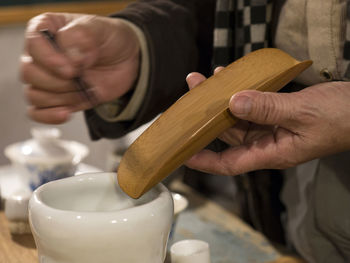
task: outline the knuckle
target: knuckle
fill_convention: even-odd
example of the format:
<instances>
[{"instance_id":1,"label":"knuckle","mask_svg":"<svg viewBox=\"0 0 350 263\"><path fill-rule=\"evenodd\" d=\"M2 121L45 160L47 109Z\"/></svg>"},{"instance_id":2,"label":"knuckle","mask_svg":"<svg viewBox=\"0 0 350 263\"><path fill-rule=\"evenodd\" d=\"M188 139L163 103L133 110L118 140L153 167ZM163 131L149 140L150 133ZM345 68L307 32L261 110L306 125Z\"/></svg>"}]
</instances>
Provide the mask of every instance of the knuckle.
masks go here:
<instances>
[{"instance_id":1,"label":"knuckle","mask_svg":"<svg viewBox=\"0 0 350 263\"><path fill-rule=\"evenodd\" d=\"M52 17L54 13L50 12L45 12L30 19L27 23L27 28L26 33L29 34L33 34L47 25L51 23Z\"/></svg>"},{"instance_id":2,"label":"knuckle","mask_svg":"<svg viewBox=\"0 0 350 263\"><path fill-rule=\"evenodd\" d=\"M30 77L31 75L30 70L30 66L26 64L22 63L21 62L19 74L20 80L24 83L25 83L29 84L30 82Z\"/></svg>"},{"instance_id":3,"label":"knuckle","mask_svg":"<svg viewBox=\"0 0 350 263\"><path fill-rule=\"evenodd\" d=\"M255 109L257 115L260 122L264 124L277 125L284 119L289 118L291 110L291 104L282 98L283 94L278 94L269 92L265 92L260 94L259 103L256 104L258 105Z\"/></svg>"},{"instance_id":4,"label":"knuckle","mask_svg":"<svg viewBox=\"0 0 350 263\"><path fill-rule=\"evenodd\" d=\"M49 68L50 70L54 70L60 72L59 67L61 67L61 66L58 59L57 60L57 56L53 54L53 55L48 56L44 58L45 60L45 66Z\"/></svg>"},{"instance_id":5,"label":"knuckle","mask_svg":"<svg viewBox=\"0 0 350 263\"><path fill-rule=\"evenodd\" d=\"M89 31L90 30L85 28L81 30L79 35L80 35L80 38L79 38L82 48L85 49L91 48L95 46L95 41L92 37Z\"/></svg>"},{"instance_id":6,"label":"knuckle","mask_svg":"<svg viewBox=\"0 0 350 263\"><path fill-rule=\"evenodd\" d=\"M263 93L261 96L262 96L262 101L261 120L264 122L266 122L270 120L271 120L273 123L276 118L276 111L277 103L273 96L269 96L270 94Z\"/></svg>"},{"instance_id":7,"label":"knuckle","mask_svg":"<svg viewBox=\"0 0 350 263\"><path fill-rule=\"evenodd\" d=\"M26 87L24 90L24 96L28 103L32 105L35 105L35 93L33 88L31 87ZM34 110L32 109L31 109L32 111Z\"/></svg>"},{"instance_id":8,"label":"knuckle","mask_svg":"<svg viewBox=\"0 0 350 263\"><path fill-rule=\"evenodd\" d=\"M65 32L66 36L65 35L65 39L69 39L69 46L74 45L78 45L81 49L85 50L83 49L89 48L94 45L95 41L92 35L91 30L87 25L83 24L75 24ZM62 41L64 41L63 38Z\"/></svg>"},{"instance_id":9,"label":"knuckle","mask_svg":"<svg viewBox=\"0 0 350 263\"><path fill-rule=\"evenodd\" d=\"M83 25L76 25L76 27L74 29L74 34L77 40L78 38L81 42L85 42L90 40L89 33L89 31L87 27Z\"/></svg>"}]
</instances>

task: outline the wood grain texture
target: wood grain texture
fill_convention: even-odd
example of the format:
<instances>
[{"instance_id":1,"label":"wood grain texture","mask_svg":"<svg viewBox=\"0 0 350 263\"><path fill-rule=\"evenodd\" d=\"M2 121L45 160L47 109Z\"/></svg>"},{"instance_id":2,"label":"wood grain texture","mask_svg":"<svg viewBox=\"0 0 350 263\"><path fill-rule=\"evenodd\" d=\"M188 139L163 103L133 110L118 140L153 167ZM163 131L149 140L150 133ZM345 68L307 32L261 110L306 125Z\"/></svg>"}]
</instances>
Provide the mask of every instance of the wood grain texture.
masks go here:
<instances>
[{"instance_id":1,"label":"wood grain texture","mask_svg":"<svg viewBox=\"0 0 350 263\"><path fill-rule=\"evenodd\" d=\"M62 3L40 4L28 5L22 6L0 7L0 25L10 24L17 23L26 23L30 19L35 16L47 12L59 12L80 13L102 15L107 15L121 10L134 1L128 0L122 0L118 1L103 1L89 2L81 3L83 2Z\"/></svg>"},{"instance_id":2,"label":"wood grain texture","mask_svg":"<svg viewBox=\"0 0 350 263\"><path fill-rule=\"evenodd\" d=\"M19 235L11 235L9 231L8 223L3 211L0 211L0 263L37 263L38 261L37 252L34 240L31 234Z\"/></svg>"},{"instance_id":3,"label":"wood grain texture","mask_svg":"<svg viewBox=\"0 0 350 263\"><path fill-rule=\"evenodd\" d=\"M269 48L253 52L229 65L223 70L205 81L185 94L157 119L127 150L122 159L118 169L118 182L122 189L131 197L138 198L158 183L194 154L203 148L225 130L235 124L236 120L230 113L228 108L230 99L233 94L243 90L254 89L262 91L277 91L311 65L311 61L300 62L280 50Z\"/></svg>"},{"instance_id":4,"label":"wood grain texture","mask_svg":"<svg viewBox=\"0 0 350 263\"><path fill-rule=\"evenodd\" d=\"M307 262L301 259L288 256L284 256L282 257L281 257L273 261L272 261L266 263L307 263Z\"/></svg>"}]
</instances>

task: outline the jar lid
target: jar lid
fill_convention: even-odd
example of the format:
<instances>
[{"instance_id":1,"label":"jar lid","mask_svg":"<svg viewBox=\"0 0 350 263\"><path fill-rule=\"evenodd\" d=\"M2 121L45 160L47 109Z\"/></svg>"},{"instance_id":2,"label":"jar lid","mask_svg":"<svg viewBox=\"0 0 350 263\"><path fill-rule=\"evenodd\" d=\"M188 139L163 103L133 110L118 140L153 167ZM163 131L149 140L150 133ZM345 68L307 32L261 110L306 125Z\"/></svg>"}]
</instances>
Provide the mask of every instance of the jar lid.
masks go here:
<instances>
[{"instance_id":1,"label":"jar lid","mask_svg":"<svg viewBox=\"0 0 350 263\"><path fill-rule=\"evenodd\" d=\"M72 146L75 143L66 141L60 139L61 133L59 129L55 128L40 127L36 127L31 129L32 138L23 142L16 143L9 146L5 149L5 155L12 161L23 163L32 162L71 162L75 159L77 159L77 154L86 156L87 152L87 148L83 149L77 149L76 144Z\"/></svg>"}]
</instances>

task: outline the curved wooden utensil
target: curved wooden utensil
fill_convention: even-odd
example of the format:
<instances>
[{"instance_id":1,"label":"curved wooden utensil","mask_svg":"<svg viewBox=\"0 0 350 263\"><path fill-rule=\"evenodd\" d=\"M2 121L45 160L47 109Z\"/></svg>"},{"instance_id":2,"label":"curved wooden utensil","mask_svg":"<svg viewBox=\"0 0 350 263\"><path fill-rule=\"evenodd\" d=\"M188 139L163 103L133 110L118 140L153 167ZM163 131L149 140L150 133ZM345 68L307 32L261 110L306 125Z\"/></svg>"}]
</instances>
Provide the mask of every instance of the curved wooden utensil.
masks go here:
<instances>
[{"instance_id":1,"label":"curved wooden utensil","mask_svg":"<svg viewBox=\"0 0 350 263\"><path fill-rule=\"evenodd\" d=\"M236 120L229 111L229 101L232 95L243 90L253 89L263 91L277 91L312 64L311 61L299 62L281 50L269 48L259 50L251 53L229 65L223 70L208 79L195 88L186 93L167 110L146 130L136 140L125 152L118 169L118 181L121 188L131 197L138 198L180 166L185 161L207 145L226 129L233 126Z\"/></svg>"}]
</instances>

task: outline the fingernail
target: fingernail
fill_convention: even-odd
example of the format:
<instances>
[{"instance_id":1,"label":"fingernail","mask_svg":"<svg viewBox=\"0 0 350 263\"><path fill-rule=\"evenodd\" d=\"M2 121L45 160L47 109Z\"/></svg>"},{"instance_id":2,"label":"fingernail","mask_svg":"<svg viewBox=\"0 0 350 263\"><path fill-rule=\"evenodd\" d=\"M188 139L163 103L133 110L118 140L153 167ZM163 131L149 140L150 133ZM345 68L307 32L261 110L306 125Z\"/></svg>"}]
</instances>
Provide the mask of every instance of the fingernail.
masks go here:
<instances>
[{"instance_id":1,"label":"fingernail","mask_svg":"<svg viewBox=\"0 0 350 263\"><path fill-rule=\"evenodd\" d=\"M252 108L252 102L251 98L243 95L239 96L234 96L236 95L232 96L230 104L231 104L231 107L232 113L238 116L246 116L251 112Z\"/></svg>"}]
</instances>

